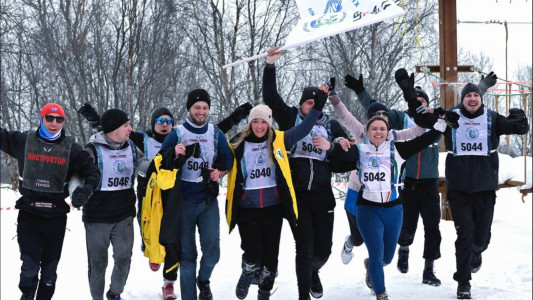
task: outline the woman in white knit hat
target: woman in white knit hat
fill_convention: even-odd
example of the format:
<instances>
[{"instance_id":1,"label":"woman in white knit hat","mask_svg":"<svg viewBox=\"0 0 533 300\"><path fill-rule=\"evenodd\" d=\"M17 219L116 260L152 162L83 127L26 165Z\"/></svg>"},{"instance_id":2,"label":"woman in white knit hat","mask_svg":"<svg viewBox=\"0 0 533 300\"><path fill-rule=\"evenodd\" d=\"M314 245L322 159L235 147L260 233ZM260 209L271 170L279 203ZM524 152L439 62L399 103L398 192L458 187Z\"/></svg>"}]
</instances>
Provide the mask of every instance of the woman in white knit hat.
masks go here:
<instances>
[{"instance_id":1,"label":"woman in white knit hat","mask_svg":"<svg viewBox=\"0 0 533 300\"><path fill-rule=\"evenodd\" d=\"M231 232L237 224L241 238L241 247L244 252L242 258L242 272L236 288L236 296L240 299L244 299L247 295L250 284L254 281L258 283L258 299L269 299L277 271L279 247L283 218L285 217L292 223L296 223L298 216L297 204L286 150L309 133L320 114L323 107L326 102L329 88L325 86L319 91L314 93L315 105L303 122L287 131L274 130L272 126L272 111L267 105L258 105L251 110L248 118L249 122L248 126L238 135L234 139L233 147L236 160L228 176L228 187L226 211L227 221Z\"/></svg>"}]
</instances>

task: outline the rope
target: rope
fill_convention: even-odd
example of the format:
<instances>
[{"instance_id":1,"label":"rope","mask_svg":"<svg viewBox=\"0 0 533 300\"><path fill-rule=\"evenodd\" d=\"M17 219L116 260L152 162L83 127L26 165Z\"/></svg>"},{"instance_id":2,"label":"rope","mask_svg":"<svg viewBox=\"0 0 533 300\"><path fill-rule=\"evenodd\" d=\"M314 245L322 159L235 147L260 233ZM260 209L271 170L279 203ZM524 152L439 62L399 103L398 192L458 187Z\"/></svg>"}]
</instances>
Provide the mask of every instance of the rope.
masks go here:
<instances>
[{"instance_id":1,"label":"rope","mask_svg":"<svg viewBox=\"0 0 533 300\"><path fill-rule=\"evenodd\" d=\"M403 15L403 16L399 18L398 23L398 25L397 30L399 34L402 38L406 36L407 32L407 27L406 14ZM404 31L402 34L400 31L400 26L402 22L402 18L403 20L404 27ZM404 5L403 0L401 0L401 4L400 5L403 10L405 10L405 6Z\"/></svg>"},{"instance_id":2,"label":"rope","mask_svg":"<svg viewBox=\"0 0 533 300\"><path fill-rule=\"evenodd\" d=\"M531 94L530 90L530 86L521 83L532 83L532 81L510 81L504 78L496 77L506 83L495 83L498 84L513 84L526 89L522 90L511 90L519 94L506 94L500 96L511 96L525 94ZM440 82L431 82L432 86L443 85L451 85L449 86L458 85L466 85L466 83L450 82L430 72L428 67L423 66L419 69L425 74L437 78ZM490 74L484 72L479 69L473 68L473 71L485 75ZM497 91L502 89L488 89L491 91ZM494 95L492 94L486 94L489 95Z\"/></svg>"},{"instance_id":3,"label":"rope","mask_svg":"<svg viewBox=\"0 0 533 300\"><path fill-rule=\"evenodd\" d=\"M416 19L415 36L415 42L417 45L419 50L420 48L421 50L421 46L418 38L419 34L418 30L419 24L419 10L418 8L419 0L417 0L416 5Z\"/></svg>"}]
</instances>

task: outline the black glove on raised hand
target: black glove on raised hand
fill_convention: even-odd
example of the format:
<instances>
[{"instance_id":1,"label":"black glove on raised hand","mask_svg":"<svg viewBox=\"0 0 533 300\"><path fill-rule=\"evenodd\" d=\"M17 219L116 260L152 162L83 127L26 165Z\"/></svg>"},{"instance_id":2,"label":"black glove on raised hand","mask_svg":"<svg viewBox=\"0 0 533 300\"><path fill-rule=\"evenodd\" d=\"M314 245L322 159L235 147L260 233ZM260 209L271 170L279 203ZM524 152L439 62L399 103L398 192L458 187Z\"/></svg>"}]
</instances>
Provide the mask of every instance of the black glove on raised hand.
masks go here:
<instances>
[{"instance_id":1,"label":"black glove on raised hand","mask_svg":"<svg viewBox=\"0 0 533 300\"><path fill-rule=\"evenodd\" d=\"M78 111L91 125L91 127L96 128L100 126L100 117L97 112L91 104L87 103L85 103Z\"/></svg>"},{"instance_id":2,"label":"black glove on raised hand","mask_svg":"<svg viewBox=\"0 0 533 300\"><path fill-rule=\"evenodd\" d=\"M514 122L515 133L518 134L524 134L528 132L529 130L529 126L528 121L523 110L517 108L513 108L509 110L509 115L507 119Z\"/></svg>"},{"instance_id":3,"label":"black glove on raised hand","mask_svg":"<svg viewBox=\"0 0 533 300\"><path fill-rule=\"evenodd\" d=\"M314 103L315 103L313 107L314 108L317 110L322 111L326 103L328 98L328 94L321 90L320 90L313 94Z\"/></svg>"},{"instance_id":4,"label":"black glove on raised hand","mask_svg":"<svg viewBox=\"0 0 533 300\"><path fill-rule=\"evenodd\" d=\"M355 79L354 77L349 74L348 73L345 77L345 86L353 90L358 94L364 91L363 77L362 74L360 74L359 79Z\"/></svg>"},{"instance_id":5,"label":"black glove on raised hand","mask_svg":"<svg viewBox=\"0 0 533 300\"><path fill-rule=\"evenodd\" d=\"M86 186L81 187L77 187L73 192L71 198L71 202L73 207L78 208L85 205L88 201L89 198L92 194L92 188L89 188L91 187L84 185Z\"/></svg>"},{"instance_id":6,"label":"black glove on raised hand","mask_svg":"<svg viewBox=\"0 0 533 300\"><path fill-rule=\"evenodd\" d=\"M334 77L330 77L330 79L328 83L327 83L329 87L329 96L332 96L337 94L336 89L336 78Z\"/></svg>"},{"instance_id":7,"label":"black glove on raised hand","mask_svg":"<svg viewBox=\"0 0 533 300\"><path fill-rule=\"evenodd\" d=\"M413 106L417 107L420 105L413 103L409 103L415 100L419 102L417 99L417 94L414 85L414 72L409 76L405 69L401 68L395 72L395 79L397 83L403 92L404 98L409 104L409 106Z\"/></svg>"},{"instance_id":8,"label":"black glove on raised hand","mask_svg":"<svg viewBox=\"0 0 533 300\"><path fill-rule=\"evenodd\" d=\"M487 77L482 76L478 86L479 87L481 96L483 96L489 88L495 85L497 81L497 77L495 73L494 75L494 72L490 72L487 76Z\"/></svg>"},{"instance_id":9,"label":"black glove on raised hand","mask_svg":"<svg viewBox=\"0 0 533 300\"><path fill-rule=\"evenodd\" d=\"M231 113L229 117L234 122L232 123L237 124L248 116L250 111L253 107L249 102L243 104L238 107Z\"/></svg>"}]
</instances>

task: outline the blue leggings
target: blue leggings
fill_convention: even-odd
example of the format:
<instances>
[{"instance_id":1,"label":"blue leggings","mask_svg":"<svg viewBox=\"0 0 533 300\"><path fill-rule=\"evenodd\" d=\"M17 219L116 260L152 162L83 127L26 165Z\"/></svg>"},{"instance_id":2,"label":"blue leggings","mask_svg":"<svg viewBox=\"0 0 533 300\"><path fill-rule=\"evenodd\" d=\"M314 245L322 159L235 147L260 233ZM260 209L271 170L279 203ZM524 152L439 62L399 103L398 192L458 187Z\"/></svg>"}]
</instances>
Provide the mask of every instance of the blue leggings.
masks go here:
<instances>
[{"instance_id":1,"label":"blue leggings","mask_svg":"<svg viewBox=\"0 0 533 300\"><path fill-rule=\"evenodd\" d=\"M386 208L376 206L362 205L358 205L356 213L358 226L369 254L369 258L368 271L375 293L378 294L385 291L384 274L383 266L388 265L392 260L394 256L397 242L400 234L403 217L403 208L401 204Z\"/></svg>"}]
</instances>

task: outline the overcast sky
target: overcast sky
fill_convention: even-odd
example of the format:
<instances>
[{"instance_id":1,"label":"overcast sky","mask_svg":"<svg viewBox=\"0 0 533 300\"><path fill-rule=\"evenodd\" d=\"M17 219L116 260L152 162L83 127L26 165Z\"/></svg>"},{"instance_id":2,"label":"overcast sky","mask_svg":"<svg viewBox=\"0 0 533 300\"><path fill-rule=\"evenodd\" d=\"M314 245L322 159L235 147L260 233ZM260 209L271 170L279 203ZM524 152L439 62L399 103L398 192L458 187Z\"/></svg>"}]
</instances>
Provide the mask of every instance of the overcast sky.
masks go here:
<instances>
[{"instance_id":1,"label":"overcast sky","mask_svg":"<svg viewBox=\"0 0 533 300\"><path fill-rule=\"evenodd\" d=\"M470 51L474 53L482 51L492 59L495 73L501 78L505 78L505 41L506 35L504 21L508 21L508 72L509 80L513 80L513 73L517 66L521 64L532 64L532 23L533 16L531 0L457 0L457 19L460 21L479 21L484 22L493 20L502 22L502 24L469 24L459 23L457 26L458 48L462 48ZM513 22L527 22L530 24L513 24Z\"/></svg>"}]
</instances>

